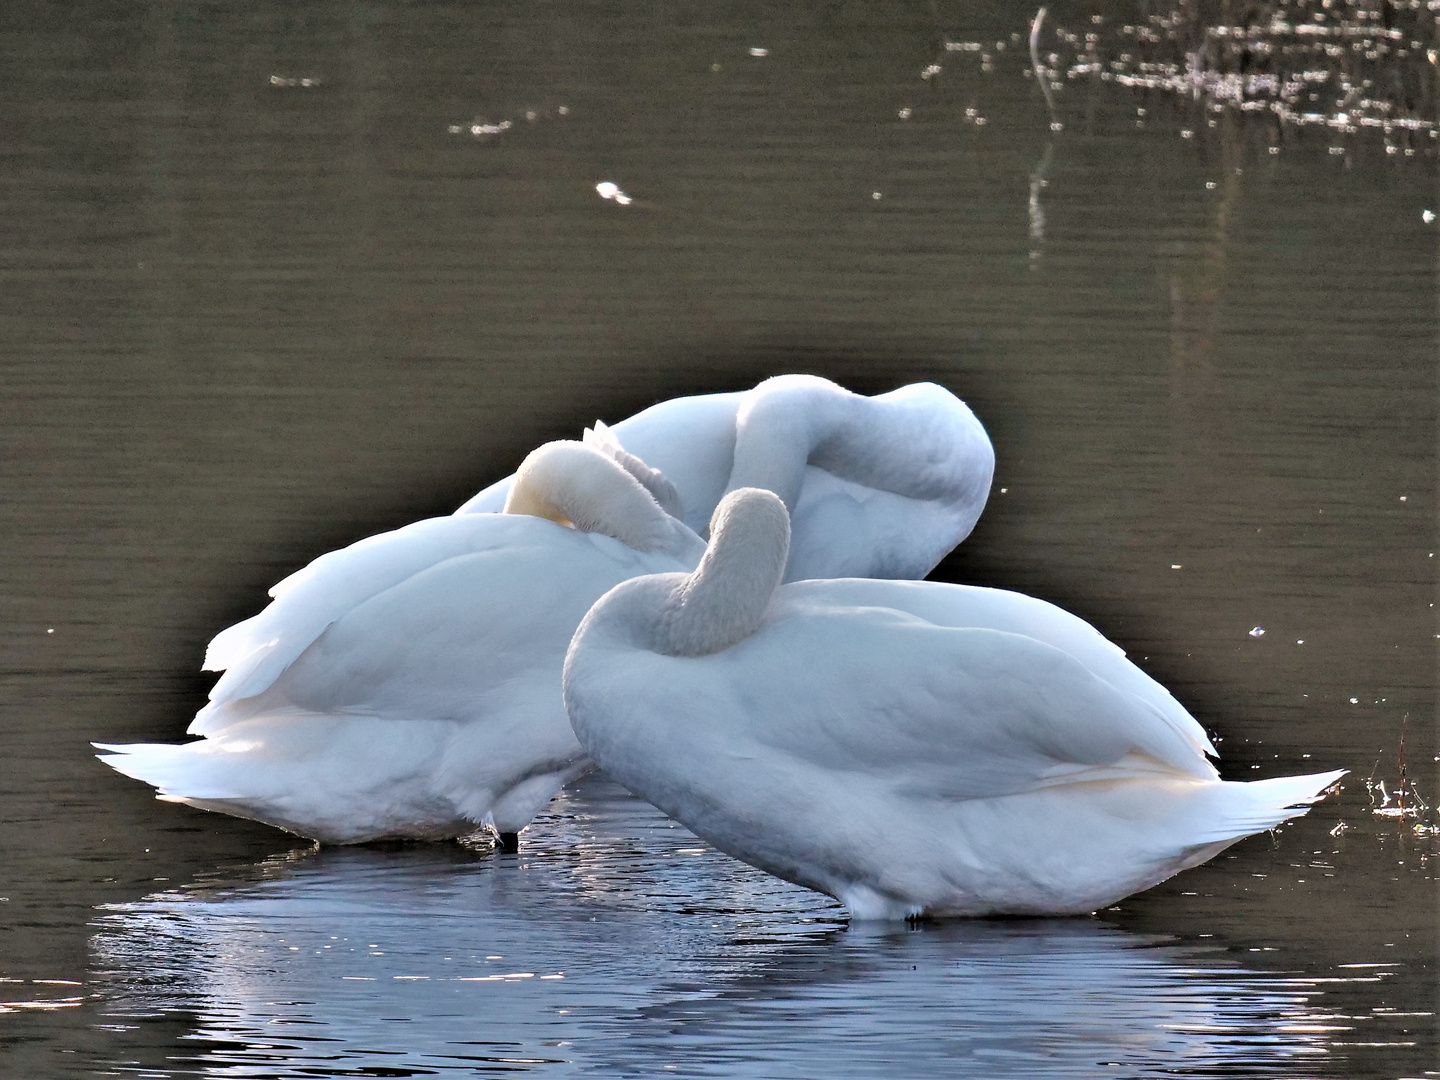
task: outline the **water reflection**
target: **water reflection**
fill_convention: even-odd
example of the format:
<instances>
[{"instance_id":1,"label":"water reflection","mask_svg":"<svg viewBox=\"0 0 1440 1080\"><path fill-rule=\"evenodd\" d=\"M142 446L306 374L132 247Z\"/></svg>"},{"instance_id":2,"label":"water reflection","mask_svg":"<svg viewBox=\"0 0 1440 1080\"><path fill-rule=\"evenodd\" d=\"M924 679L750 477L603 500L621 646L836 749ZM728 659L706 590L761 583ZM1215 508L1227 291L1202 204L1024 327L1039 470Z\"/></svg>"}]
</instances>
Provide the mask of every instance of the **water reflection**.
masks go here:
<instances>
[{"instance_id":1,"label":"water reflection","mask_svg":"<svg viewBox=\"0 0 1440 1080\"><path fill-rule=\"evenodd\" d=\"M444 846L290 853L255 868L252 881L171 892L115 907L99 918L92 946L105 1024L116 1030L170 1014L193 1016L194 1033L171 1046L167 1057L215 1076L253 1075L278 1063L304 1072L598 1071L608 1075L648 1075L669 1068L691 1075L869 1075L897 1067L908 1075L1048 1076L1141 1076L1239 1071L1275 1076L1313 1070L1334 1025L1315 1009L1313 982L1249 969L1160 935L1130 933L1096 920L978 921L907 928L844 926L828 899L771 879L717 854L607 781L599 778L564 796L517 857Z\"/></svg>"}]
</instances>

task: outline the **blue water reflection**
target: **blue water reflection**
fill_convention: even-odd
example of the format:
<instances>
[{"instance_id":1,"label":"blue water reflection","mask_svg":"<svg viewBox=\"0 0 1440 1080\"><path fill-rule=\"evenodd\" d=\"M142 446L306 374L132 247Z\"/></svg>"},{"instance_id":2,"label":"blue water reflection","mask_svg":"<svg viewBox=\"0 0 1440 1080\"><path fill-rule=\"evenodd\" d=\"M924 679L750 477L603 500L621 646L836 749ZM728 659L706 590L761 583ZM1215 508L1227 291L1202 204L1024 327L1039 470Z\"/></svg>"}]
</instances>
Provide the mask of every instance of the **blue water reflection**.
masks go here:
<instances>
[{"instance_id":1,"label":"blue water reflection","mask_svg":"<svg viewBox=\"0 0 1440 1080\"><path fill-rule=\"evenodd\" d=\"M917 927L848 927L828 899L771 879L717 854L604 779L567 794L529 831L520 856L475 853L450 845L292 853L256 868L251 881L210 884L113 907L97 920L93 960L107 1026L170 1013L190 1015L194 1027L170 1062L212 1076L473 1073L730 1076L1020 1076L1289 1075L1323 1068L1327 1025L1305 980L1242 969L1218 955L1085 919L958 922Z\"/></svg>"}]
</instances>

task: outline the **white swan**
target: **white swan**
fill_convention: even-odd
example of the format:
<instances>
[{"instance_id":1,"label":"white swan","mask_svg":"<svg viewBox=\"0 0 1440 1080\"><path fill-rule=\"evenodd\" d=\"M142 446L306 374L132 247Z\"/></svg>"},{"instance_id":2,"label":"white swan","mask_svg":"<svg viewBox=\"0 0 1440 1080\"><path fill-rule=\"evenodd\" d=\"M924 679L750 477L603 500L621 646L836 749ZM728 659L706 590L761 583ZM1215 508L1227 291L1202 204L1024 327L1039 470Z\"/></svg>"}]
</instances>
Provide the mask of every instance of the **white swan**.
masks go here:
<instances>
[{"instance_id":1,"label":"white swan","mask_svg":"<svg viewBox=\"0 0 1440 1080\"><path fill-rule=\"evenodd\" d=\"M432 518L325 555L272 588L273 602L259 614L218 634L207 651L205 668L225 671L188 730L204 738L187 744L98 745L113 768L158 787L161 798L254 819L327 842L350 843L390 837L449 838L492 825L508 843L566 782L591 767L567 722L559 685L565 648L585 611L607 588L638 574L693 568L703 552L704 541L662 509L622 463L579 443L552 443L530 454L518 473L504 514Z\"/></svg>"},{"instance_id":2,"label":"white swan","mask_svg":"<svg viewBox=\"0 0 1440 1080\"><path fill-rule=\"evenodd\" d=\"M613 588L585 617L567 654L565 700L577 736L600 768L722 850L783 878L835 896L858 918L1089 912L1206 860L1240 838L1304 812L1342 772L1237 783L1221 781L1205 756L1215 752L1200 726L1172 697L1085 622L1045 602L1010 592L929 582L807 581L778 587L786 560L787 520L783 504L767 491L743 490L729 494L717 508L709 549L695 571L637 578Z\"/></svg>"},{"instance_id":3,"label":"white swan","mask_svg":"<svg viewBox=\"0 0 1440 1080\"><path fill-rule=\"evenodd\" d=\"M935 383L915 383L875 397L863 397L815 375L786 375L765 380L749 391L678 398L659 403L607 429L602 423L586 437L612 440L660 471L675 485L683 520L698 533L704 530L717 503L728 489L765 487L780 495L792 515L792 541L786 580L834 577L922 578L971 531L989 496L995 454L983 427L964 403ZM506 478L477 494L456 512L462 514L500 510L512 479Z\"/></svg>"}]
</instances>

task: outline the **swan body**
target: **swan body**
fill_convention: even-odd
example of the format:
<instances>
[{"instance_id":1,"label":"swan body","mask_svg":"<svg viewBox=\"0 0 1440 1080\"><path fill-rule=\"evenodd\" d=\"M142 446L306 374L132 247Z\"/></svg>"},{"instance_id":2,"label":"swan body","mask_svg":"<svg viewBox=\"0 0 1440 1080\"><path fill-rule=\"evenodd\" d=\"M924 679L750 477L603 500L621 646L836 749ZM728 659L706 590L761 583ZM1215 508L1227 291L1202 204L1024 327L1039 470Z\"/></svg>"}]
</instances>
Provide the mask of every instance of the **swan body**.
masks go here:
<instances>
[{"instance_id":1,"label":"swan body","mask_svg":"<svg viewBox=\"0 0 1440 1080\"><path fill-rule=\"evenodd\" d=\"M917 383L872 398L856 394L826 379L802 374L771 377L748 391L677 398L657 404L609 428L600 423L586 438L613 443L658 469L673 485L680 518L699 534L726 492L745 486L766 488L780 495L792 517L792 540L785 580L837 577L922 578L971 531L986 503L993 475L994 451L983 427L964 403L935 383ZM514 478L506 478L479 493L456 511L459 515L500 510Z\"/></svg>"},{"instance_id":2,"label":"swan body","mask_svg":"<svg viewBox=\"0 0 1440 1080\"><path fill-rule=\"evenodd\" d=\"M695 571L643 577L620 584L591 608L569 649L564 676L565 701L577 737L600 768L723 851L788 880L835 896L858 918L900 918L915 915L1060 914L1090 912L1204 861L1242 837L1303 813L1342 772L1237 783L1222 781L1207 759L1215 751L1195 719L1089 624L1047 603L1012 592L929 582L834 580L779 584L785 560L785 513L778 499L764 491L740 490L718 507L709 549Z\"/></svg>"},{"instance_id":3,"label":"swan body","mask_svg":"<svg viewBox=\"0 0 1440 1080\"><path fill-rule=\"evenodd\" d=\"M629 576L694 567L705 546L698 536L663 511L633 472L616 459L577 443L554 443L536 450L521 467L506 513L428 519L322 556L275 587L268 608L219 634L207 650L206 669L225 671L188 730L202 739L186 744L103 745L102 761L158 788L162 798L258 820L325 842L349 843L394 837L448 839L491 825L504 837L522 829L562 786L591 767L568 725L559 688L563 656L575 628L596 597Z\"/></svg>"}]
</instances>

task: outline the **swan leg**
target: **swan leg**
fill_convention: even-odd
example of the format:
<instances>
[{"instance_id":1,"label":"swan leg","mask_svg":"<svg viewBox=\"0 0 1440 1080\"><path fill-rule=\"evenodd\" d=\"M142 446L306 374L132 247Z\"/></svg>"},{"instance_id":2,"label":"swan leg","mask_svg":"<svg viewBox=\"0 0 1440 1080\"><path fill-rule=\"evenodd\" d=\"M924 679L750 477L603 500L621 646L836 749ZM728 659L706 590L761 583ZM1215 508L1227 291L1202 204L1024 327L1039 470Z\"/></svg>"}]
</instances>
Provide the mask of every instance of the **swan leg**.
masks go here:
<instances>
[{"instance_id":1,"label":"swan leg","mask_svg":"<svg viewBox=\"0 0 1440 1080\"><path fill-rule=\"evenodd\" d=\"M498 832L498 851L502 853L517 853L519 845L518 838L518 832Z\"/></svg>"}]
</instances>

